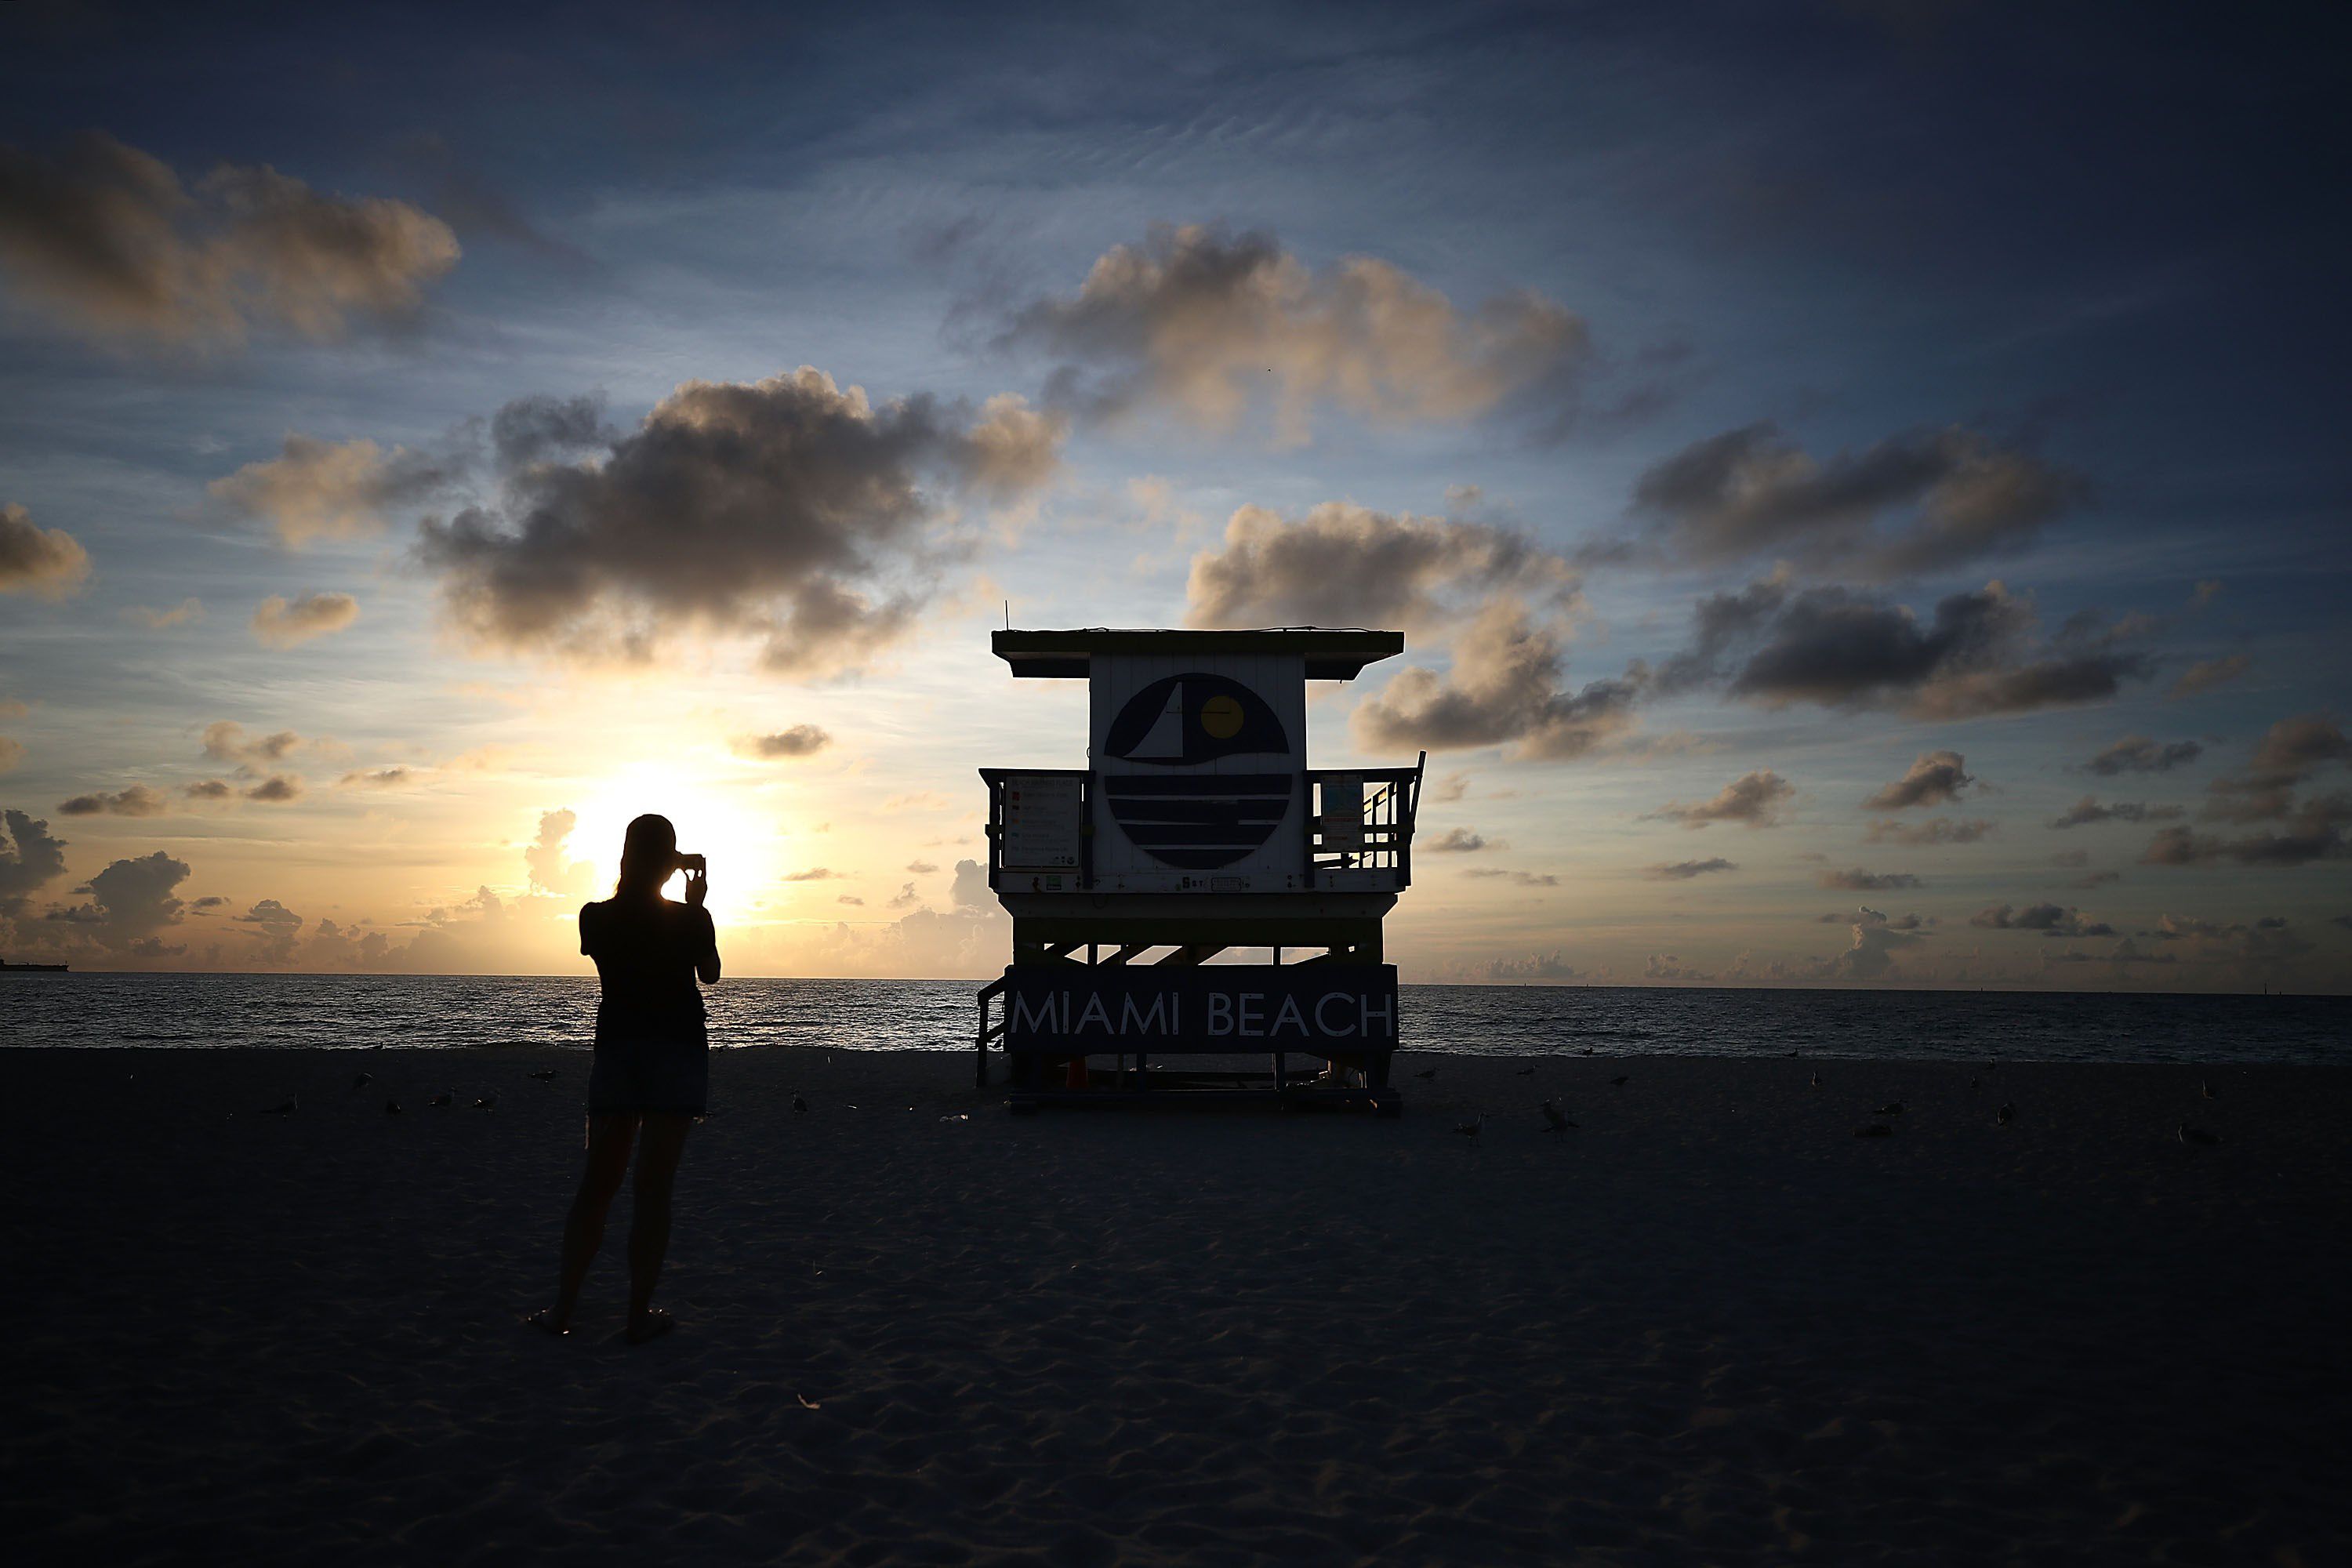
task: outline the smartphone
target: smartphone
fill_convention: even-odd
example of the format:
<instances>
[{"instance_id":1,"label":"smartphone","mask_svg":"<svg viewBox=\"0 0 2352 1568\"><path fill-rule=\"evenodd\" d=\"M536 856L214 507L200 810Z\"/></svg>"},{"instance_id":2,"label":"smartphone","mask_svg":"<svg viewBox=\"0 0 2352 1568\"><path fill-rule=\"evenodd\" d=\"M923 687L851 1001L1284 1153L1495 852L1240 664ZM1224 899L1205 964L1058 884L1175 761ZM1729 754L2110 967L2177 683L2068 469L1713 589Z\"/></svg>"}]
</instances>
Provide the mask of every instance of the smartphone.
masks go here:
<instances>
[{"instance_id":1,"label":"smartphone","mask_svg":"<svg viewBox=\"0 0 2352 1568\"><path fill-rule=\"evenodd\" d=\"M680 869L692 873L707 874L707 863L706 857L700 854L688 854L682 853L677 856L677 863Z\"/></svg>"}]
</instances>

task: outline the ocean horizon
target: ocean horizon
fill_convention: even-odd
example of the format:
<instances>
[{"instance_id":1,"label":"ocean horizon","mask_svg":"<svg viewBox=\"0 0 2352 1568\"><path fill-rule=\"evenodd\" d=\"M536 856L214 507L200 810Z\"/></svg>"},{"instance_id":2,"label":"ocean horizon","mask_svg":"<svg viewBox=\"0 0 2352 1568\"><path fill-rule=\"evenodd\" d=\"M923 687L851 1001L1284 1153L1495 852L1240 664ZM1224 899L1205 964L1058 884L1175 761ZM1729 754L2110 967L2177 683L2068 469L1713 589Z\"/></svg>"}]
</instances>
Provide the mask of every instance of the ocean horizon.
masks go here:
<instances>
[{"instance_id":1,"label":"ocean horizon","mask_svg":"<svg viewBox=\"0 0 2352 1568\"><path fill-rule=\"evenodd\" d=\"M2340 1063L2352 1059L2352 997L2320 995L1831 989L1432 984L1401 986L1402 1053L1516 1057L1590 1051L1596 1055L2080 1062ZM6 1044L43 1047L305 1048L590 1047L597 993L596 977L89 972L16 976L6 982ZM982 981L733 977L706 993L714 1047L885 1050L971 1048Z\"/></svg>"}]
</instances>

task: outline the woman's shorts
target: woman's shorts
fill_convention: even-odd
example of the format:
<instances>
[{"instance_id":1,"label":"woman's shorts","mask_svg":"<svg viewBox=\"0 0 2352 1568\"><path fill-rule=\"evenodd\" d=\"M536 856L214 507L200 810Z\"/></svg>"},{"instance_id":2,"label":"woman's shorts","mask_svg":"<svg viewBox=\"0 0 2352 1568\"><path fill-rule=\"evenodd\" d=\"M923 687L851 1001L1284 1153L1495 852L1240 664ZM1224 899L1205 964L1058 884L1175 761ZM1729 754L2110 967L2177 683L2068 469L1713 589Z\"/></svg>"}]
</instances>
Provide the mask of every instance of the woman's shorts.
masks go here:
<instances>
[{"instance_id":1,"label":"woman's shorts","mask_svg":"<svg viewBox=\"0 0 2352 1568\"><path fill-rule=\"evenodd\" d=\"M709 1053L706 1036L698 1030L694 1035L625 1036L597 1038L589 1086L589 1111L592 1115L654 1112L702 1116L708 1100Z\"/></svg>"}]
</instances>

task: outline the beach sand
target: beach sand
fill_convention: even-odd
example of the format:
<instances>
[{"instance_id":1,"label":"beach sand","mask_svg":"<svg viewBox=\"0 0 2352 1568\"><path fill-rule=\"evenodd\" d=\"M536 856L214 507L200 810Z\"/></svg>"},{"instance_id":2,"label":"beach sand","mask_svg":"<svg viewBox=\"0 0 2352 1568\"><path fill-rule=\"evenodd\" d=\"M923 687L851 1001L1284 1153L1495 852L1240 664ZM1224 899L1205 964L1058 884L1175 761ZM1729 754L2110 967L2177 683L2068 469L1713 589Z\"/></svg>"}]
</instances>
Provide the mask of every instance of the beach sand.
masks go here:
<instances>
[{"instance_id":1,"label":"beach sand","mask_svg":"<svg viewBox=\"0 0 2352 1568\"><path fill-rule=\"evenodd\" d=\"M2346 1310L2352 1295L2352 1073L2328 1068L1405 1057L1406 1116L1055 1111L1016 1120L972 1083L969 1054L740 1052L715 1064L715 1114L688 1142L664 1300L681 1328L641 1349L620 1342L625 1192L572 1340L551 1341L516 1323L551 1294L561 1220L576 1172L587 1058L572 1051L9 1051L5 1122L7 1402L0 1528L17 1562L752 1562L869 1563L2352 1563ZM495 1111L426 1110L441 1089L499 1096ZM1547 1134L1534 1104L1558 1094L1580 1129ZM2210 1149L2176 1141L2183 1116L2225 1139ZM295 1115L256 1114L299 1091Z\"/></svg>"}]
</instances>

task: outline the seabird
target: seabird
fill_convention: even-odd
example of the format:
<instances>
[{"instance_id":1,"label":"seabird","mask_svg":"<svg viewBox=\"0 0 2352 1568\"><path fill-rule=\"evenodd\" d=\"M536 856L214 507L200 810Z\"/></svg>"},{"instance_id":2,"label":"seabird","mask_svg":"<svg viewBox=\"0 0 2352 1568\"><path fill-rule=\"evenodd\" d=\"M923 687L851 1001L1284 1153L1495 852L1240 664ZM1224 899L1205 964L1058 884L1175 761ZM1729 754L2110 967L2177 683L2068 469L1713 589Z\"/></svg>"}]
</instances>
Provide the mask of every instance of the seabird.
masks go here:
<instances>
[{"instance_id":1,"label":"seabird","mask_svg":"<svg viewBox=\"0 0 2352 1568\"><path fill-rule=\"evenodd\" d=\"M1453 1127L1452 1131L1456 1134L1474 1139L1480 1136L1485 1117L1481 1116L1472 1121L1456 1124Z\"/></svg>"},{"instance_id":2,"label":"seabird","mask_svg":"<svg viewBox=\"0 0 2352 1568\"><path fill-rule=\"evenodd\" d=\"M431 1098L428 1101L428 1108L451 1108L454 1104L454 1089Z\"/></svg>"},{"instance_id":3,"label":"seabird","mask_svg":"<svg viewBox=\"0 0 2352 1568\"><path fill-rule=\"evenodd\" d=\"M1887 1123L1873 1123L1855 1128L1854 1135L1858 1137L1881 1137L1891 1136L1892 1129Z\"/></svg>"},{"instance_id":4,"label":"seabird","mask_svg":"<svg viewBox=\"0 0 2352 1568\"><path fill-rule=\"evenodd\" d=\"M372 1075L365 1071L361 1071L356 1076L352 1085L352 1092L355 1093L367 1087L373 1080Z\"/></svg>"},{"instance_id":5,"label":"seabird","mask_svg":"<svg viewBox=\"0 0 2352 1568\"><path fill-rule=\"evenodd\" d=\"M1516 1071L1514 1076L1533 1076L1537 1069L1531 1066Z\"/></svg>"},{"instance_id":6,"label":"seabird","mask_svg":"<svg viewBox=\"0 0 2352 1568\"><path fill-rule=\"evenodd\" d=\"M1811 1074L1809 1087L1817 1089L1821 1088L1822 1081L1817 1069Z\"/></svg>"},{"instance_id":7,"label":"seabird","mask_svg":"<svg viewBox=\"0 0 2352 1568\"><path fill-rule=\"evenodd\" d=\"M1880 1115L1900 1115L1906 1110L1905 1102L1897 1100L1888 1102L1876 1109L1874 1114Z\"/></svg>"},{"instance_id":8,"label":"seabird","mask_svg":"<svg viewBox=\"0 0 2352 1568\"><path fill-rule=\"evenodd\" d=\"M384 1108L386 1113L395 1115L403 1113L403 1110L395 1099L387 1098Z\"/></svg>"},{"instance_id":9,"label":"seabird","mask_svg":"<svg viewBox=\"0 0 2352 1568\"><path fill-rule=\"evenodd\" d=\"M1574 1128L1579 1125L1567 1120L1556 1100L1547 1100L1540 1103L1539 1108L1549 1125L1549 1131L1556 1132Z\"/></svg>"},{"instance_id":10,"label":"seabird","mask_svg":"<svg viewBox=\"0 0 2352 1568\"><path fill-rule=\"evenodd\" d=\"M2209 1080L2200 1080L2200 1098L2209 1100L2218 1100L2218 1095L2210 1085Z\"/></svg>"},{"instance_id":11,"label":"seabird","mask_svg":"<svg viewBox=\"0 0 2352 1568\"><path fill-rule=\"evenodd\" d=\"M494 1110L498 1100L497 1093L493 1091L487 1095L476 1098L472 1109Z\"/></svg>"},{"instance_id":12,"label":"seabird","mask_svg":"<svg viewBox=\"0 0 2352 1568\"><path fill-rule=\"evenodd\" d=\"M1997 1124L2006 1126L2011 1122L2014 1113L2013 1104L2004 1101L1997 1110L1996 1117Z\"/></svg>"},{"instance_id":13,"label":"seabird","mask_svg":"<svg viewBox=\"0 0 2352 1568\"><path fill-rule=\"evenodd\" d=\"M1621 1088L1628 1082L1628 1075L1621 1075L1612 1079L1610 1081L1612 1086Z\"/></svg>"},{"instance_id":14,"label":"seabird","mask_svg":"<svg viewBox=\"0 0 2352 1568\"><path fill-rule=\"evenodd\" d=\"M1433 1067L1429 1069L1416 1073L1412 1076L1419 1079L1425 1080L1433 1080L1437 1074L1437 1068Z\"/></svg>"},{"instance_id":15,"label":"seabird","mask_svg":"<svg viewBox=\"0 0 2352 1568\"><path fill-rule=\"evenodd\" d=\"M795 1113L806 1113L809 1108L803 1098L797 1092L793 1096L792 1108Z\"/></svg>"},{"instance_id":16,"label":"seabird","mask_svg":"<svg viewBox=\"0 0 2352 1568\"><path fill-rule=\"evenodd\" d=\"M290 1095L284 1102L277 1106L267 1108L260 1113L284 1116L292 1114L299 1110L299 1096Z\"/></svg>"},{"instance_id":17,"label":"seabird","mask_svg":"<svg viewBox=\"0 0 2352 1568\"><path fill-rule=\"evenodd\" d=\"M2178 1126L2177 1136L2182 1143L2205 1146L2218 1145L2221 1141L2219 1135L2208 1131L2191 1126L2184 1121Z\"/></svg>"},{"instance_id":18,"label":"seabird","mask_svg":"<svg viewBox=\"0 0 2352 1568\"><path fill-rule=\"evenodd\" d=\"M526 1076L533 1079L544 1081L554 1079L558 1075L553 1068L531 1072Z\"/></svg>"}]
</instances>

